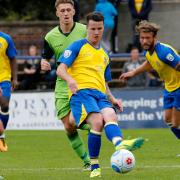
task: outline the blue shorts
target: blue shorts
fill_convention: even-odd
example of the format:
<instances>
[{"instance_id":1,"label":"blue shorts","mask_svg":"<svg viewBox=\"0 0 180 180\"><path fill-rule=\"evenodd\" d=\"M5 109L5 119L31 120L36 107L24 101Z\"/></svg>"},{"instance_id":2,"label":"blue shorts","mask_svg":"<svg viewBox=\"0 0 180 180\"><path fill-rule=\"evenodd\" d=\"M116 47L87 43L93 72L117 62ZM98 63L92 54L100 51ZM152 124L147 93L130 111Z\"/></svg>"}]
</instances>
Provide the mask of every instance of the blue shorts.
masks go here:
<instances>
[{"instance_id":1,"label":"blue shorts","mask_svg":"<svg viewBox=\"0 0 180 180\"><path fill-rule=\"evenodd\" d=\"M0 87L2 90L2 96L8 98L6 99L10 99L11 93L11 82L9 81L4 81L0 83Z\"/></svg>"},{"instance_id":2,"label":"blue shorts","mask_svg":"<svg viewBox=\"0 0 180 180\"><path fill-rule=\"evenodd\" d=\"M79 126L86 118L89 113L94 112L100 113L101 109L108 107L112 107L113 108L112 104L108 101L107 96L103 93L97 90L93 89L81 89L83 90L79 90L77 93L72 96L70 100L70 104L71 110L75 119L76 125L77 126Z\"/></svg>"},{"instance_id":3,"label":"blue shorts","mask_svg":"<svg viewBox=\"0 0 180 180\"><path fill-rule=\"evenodd\" d=\"M180 88L178 88L178 89L172 92L169 92L166 90L163 91L164 100L163 98L164 105L163 108L166 109L172 109L174 107L178 110L180 111Z\"/></svg>"}]
</instances>

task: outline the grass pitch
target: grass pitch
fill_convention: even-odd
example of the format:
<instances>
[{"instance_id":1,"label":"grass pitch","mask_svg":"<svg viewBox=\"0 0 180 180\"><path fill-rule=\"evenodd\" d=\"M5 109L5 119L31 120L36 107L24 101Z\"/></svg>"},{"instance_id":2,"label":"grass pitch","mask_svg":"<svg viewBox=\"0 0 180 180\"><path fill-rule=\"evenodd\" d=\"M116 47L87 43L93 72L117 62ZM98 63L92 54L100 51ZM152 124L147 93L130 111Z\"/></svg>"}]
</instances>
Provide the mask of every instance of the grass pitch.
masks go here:
<instances>
[{"instance_id":1,"label":"grass pitch","mask_svg":"<svg viewBox=\"0 0 180 180\"><path fill-rule=\"evenodd\" d=\"M89 172L82 172L81 168L83 164L70 147L66 138L64 131L7 131L6 134L9 151L5 153L0 153L0 176L3 176L5 180L84 180L89 179ZM180 143L168 129L142 129L140 130L124 130L125 137L131 136L131 138L141 136L147 139L147 140L142 148L133 152L136 159L136 165L134 170L126 174L116 174L110 167L110 157L114 150L112 144L106 140L104 133L102 136L102 146L100 154L100 162L102 170L102 180L108 180L180 180ZM86 144L87 141L87 132L80 132Z\"/></svg>"}]
</instances>

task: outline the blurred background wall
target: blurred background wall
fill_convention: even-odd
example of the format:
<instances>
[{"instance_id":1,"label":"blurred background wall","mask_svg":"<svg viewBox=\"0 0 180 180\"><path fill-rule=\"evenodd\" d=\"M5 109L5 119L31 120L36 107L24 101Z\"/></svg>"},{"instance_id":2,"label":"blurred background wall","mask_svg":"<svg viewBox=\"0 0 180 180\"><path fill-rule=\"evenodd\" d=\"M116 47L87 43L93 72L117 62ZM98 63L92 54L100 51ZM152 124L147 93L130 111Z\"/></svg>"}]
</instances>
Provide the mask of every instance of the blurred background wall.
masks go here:
<instances>
[{"instance_id":1,"label":"blurred background wall","mask_svg":"<svg viewBox=\"0 0 180 180\"><path fill-rule=\"evenodd\" d=\"M36 44L40 49L42 45L42 40L45 34L51 29L58 24L56 17L51 16L51 20L46 21L46 20L41 21L37 20L29 21L24 21L18 20L14 21L4 21L3 18L0 18L0 30L9 33L13 38L18 49L20 53L25 52L30 43ZM180 35L180 25L179 21L180 15L180 0L153 0L153 8L150 14L150 20L159 24L160 24L161 28L159 35L159 40L173 45L176 49L180 51L180 43L179 39ZM118 34L119 43L118 48L119 46L119 52L125 52L128 45L131 42L132 38L131 23L131 19L128 7L126 1L124 1L120 4L119 9ZM85 20L85 15L90 12L94 10L95 4L94 0L84 1L81 0L80 13L81 21L84 22ZM54 11L54 6L48 11Z\"/></svg>"}]
</instances>

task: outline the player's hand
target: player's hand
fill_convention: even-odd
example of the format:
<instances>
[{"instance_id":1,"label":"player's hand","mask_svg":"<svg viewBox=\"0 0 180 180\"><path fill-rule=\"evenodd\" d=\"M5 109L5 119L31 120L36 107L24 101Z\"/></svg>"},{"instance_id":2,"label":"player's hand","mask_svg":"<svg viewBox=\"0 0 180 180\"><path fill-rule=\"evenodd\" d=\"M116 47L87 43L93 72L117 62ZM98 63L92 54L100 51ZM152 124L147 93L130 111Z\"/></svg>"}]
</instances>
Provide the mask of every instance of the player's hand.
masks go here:
<instances>
[{"instance_id":1,"label":"player's hand","mask_svg":"<svg viewBox=\"0 0 180 180\"><path fill-rule=\"evenodd\" d=\"M129 71L131 72L127 72L120 75L119 78L121 80L127 80L132 77L134 76L134 75L133 71Z\"/></svg>"},{"instance_id":2,"label":"player's hand","mask_svg":"<svg viewBox=\"0 0 180 180\"><path fill-rule=\"evenodd\" d=\"M49 62L44 59L42 59L41 62L41 70L46 71L47 71L51 70L51 66Z\"/></svg>"},{"instance_id":3,"label":"player's hand","mask_svg":"<svg viewBox=\"0 0 180 180\"><path fill-rule=\"evenodd\" d=\"M17 88L17 87L19 84L17 80L18 79L13 79L12 82L12 91Z\"/></svg>"},{"instance_id":4,"label":"player's hand","mask_svg":"<svg viewBox=\"0 0 180 180\"><path fill-rule=\"evenodd\" d=\"M121 112L123 112L123 107L121 99L118 99L114 98L112 102L113 105Z\"/></svg>"},{"instance_id":5,"label":"player's hand","mask_svg":"<svg viewBox=\"0 0 180 180\"><path fill-rule=\"evenodd\" d=\"M73 79L71 79L67 81L68 86L70 90L72 93L72 94L76 94L76 93L78 89L78 87L76 81Z\"/></svg>"}]
</instances>

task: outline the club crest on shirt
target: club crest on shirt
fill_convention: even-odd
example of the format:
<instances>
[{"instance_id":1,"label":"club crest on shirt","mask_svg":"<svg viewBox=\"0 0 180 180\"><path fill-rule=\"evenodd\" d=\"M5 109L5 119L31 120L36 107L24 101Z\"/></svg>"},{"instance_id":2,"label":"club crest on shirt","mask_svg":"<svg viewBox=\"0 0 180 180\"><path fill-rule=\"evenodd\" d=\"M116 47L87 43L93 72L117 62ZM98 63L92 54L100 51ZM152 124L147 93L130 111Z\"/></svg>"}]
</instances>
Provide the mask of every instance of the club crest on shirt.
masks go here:
<instances>
[{"instance_id":1,"label":"club crest on shirt","mask_svg":"<svg viewBox=\"0 0 180 180\"><path fill-rule=\"evenodd\" d=\"M66 58L71 57L69 56L73 53L72 52L71 50L65 50L63 56Z\"/></svg>"},{"instance_id":2,"label":"club crest on shirt","mask_svg":"<svg viewBox=\"0 0 180 180\"><path fill-rule=\"evenodd\" d=\"M172 54L168 53L166 57L167 60L172 61L174 60L174 56Z\"/></svg>"}]
</instances>

